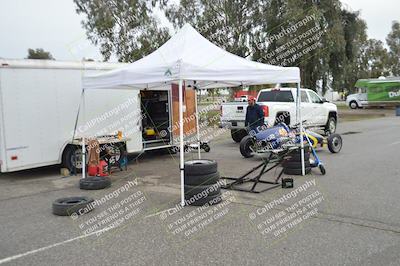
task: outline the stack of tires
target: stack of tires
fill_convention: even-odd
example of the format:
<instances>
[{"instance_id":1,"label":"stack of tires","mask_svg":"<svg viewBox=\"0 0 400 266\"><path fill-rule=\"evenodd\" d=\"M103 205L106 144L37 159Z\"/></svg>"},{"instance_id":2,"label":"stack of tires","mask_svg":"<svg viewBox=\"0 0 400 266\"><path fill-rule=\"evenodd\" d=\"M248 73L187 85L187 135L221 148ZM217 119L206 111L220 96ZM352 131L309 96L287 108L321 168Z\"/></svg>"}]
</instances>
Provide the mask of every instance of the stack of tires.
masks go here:
<instances>
[{"instance_id":1,"label":"stack of tires","mask_svg":"<svg viewBox=\"0 0 400 266\"><path fill-rule=\"evenodd\" d=\"M212 160L193 160L185 162L185 183L184 188L186 205L201 206L207 204L212 205L220 203L222 201L220 184L219 182L220 176L218 171L217 162Z\"/></svg>"},{"instance_id":2,"label":"stack of tires","mask_svg":"<svg viewBox=\"0 0 400 266\"><path fill-rule=\"evenodd\" d=\"M302 175L301 153L301 149L294 151L289 155L287 159L284 160L282 164L283 170L284 173L290 175ZM305 174L309 174L311 172L310 157L310 147L305 146L307 147L304 147L304 154L305 170Z\"/></svg>"}]
</instances>

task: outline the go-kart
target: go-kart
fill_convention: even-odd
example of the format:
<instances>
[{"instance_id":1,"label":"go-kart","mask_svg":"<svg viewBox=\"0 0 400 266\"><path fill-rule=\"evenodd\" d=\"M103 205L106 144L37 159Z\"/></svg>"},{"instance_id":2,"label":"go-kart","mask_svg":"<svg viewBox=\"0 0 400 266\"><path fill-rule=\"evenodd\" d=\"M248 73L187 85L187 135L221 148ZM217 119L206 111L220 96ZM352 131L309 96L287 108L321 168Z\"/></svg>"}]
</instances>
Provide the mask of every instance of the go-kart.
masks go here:
<instances>
[{"instance_id":1,"label":"go-kart","mask_svg":"<svg viewBox=\"0 0 400 266\"><path fill-rule=\"evenodd\" d=\"M342 144L342 137L338 134L332 134L327 138L315 132L308 130L303 130L303 138L301 141L301 135L296 127L289 128L286 124L282 123L270 128L265 127L259 127L256 129L249 132L249 135L242 139L240 143L240 151L243 156L247 158L252 157L256 153L260 154L265 153L270 153L278 155L286 152L296 146L298 150L302 140L307 146L311 147L311 152L315 160L310 160L308 169L314 168L318 167L323 175L325 175L326 171L324 166L315 152L315 148L318 146L324 147L326 143L330 152L335 153L341 152ZM302 171L306 170L304 167Z\"/></svg>"},{"instance_id":2,"label":"go-kart","mask_svg":"<svg viewBox=\"0 0 400 266\"><path fill-rule=\"evenodd\" d=\"M297 126L290 128L284 123L279 124L269 128L265 126L262 126L250 131L248 136L244 137L240 143L240 153L246 158L252 157L255 154L270 153L285 148L285 146L292 144L300 144L300 134ZM304 130L303 141L310 144L309 145L313 148L328 146L329 151L332 153L339 153L342 147L342 137L338 134L332 134L327 137L325 137L315 132L308 130Z\"/></svg>"}]
</instances>

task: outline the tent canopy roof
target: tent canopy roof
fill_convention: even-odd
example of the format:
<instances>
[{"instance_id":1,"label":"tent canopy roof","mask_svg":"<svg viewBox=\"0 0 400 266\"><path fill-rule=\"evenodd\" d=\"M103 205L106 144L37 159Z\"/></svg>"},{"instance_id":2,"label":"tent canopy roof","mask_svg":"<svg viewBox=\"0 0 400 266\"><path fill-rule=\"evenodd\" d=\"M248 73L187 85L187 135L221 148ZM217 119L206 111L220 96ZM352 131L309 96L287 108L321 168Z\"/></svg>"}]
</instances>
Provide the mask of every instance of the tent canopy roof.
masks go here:
<instances>
[{"instance_id":1,"label":"tent canopy roof","mask_svg":"<svg viewBox=\"0 0 400 266\"><path fill-rule=\"evenodd\" d=\"M165 87L169 87L171 83L176 83L180 80L185 80L187 85L194 82L201 88L210 88L231 87L243 85L252 85L282 83L296 83L300 82L300 72L298 67L282 67L264 64L248 60L230 53L220 48L209 41L200 34L191 25L187 24L176 33L176 34L157 50L145 57L125 67L100 74L92 76L86 76L83 81L83 87L86 89L127 88L148 89Z\"/></svg>"}]
</instances>

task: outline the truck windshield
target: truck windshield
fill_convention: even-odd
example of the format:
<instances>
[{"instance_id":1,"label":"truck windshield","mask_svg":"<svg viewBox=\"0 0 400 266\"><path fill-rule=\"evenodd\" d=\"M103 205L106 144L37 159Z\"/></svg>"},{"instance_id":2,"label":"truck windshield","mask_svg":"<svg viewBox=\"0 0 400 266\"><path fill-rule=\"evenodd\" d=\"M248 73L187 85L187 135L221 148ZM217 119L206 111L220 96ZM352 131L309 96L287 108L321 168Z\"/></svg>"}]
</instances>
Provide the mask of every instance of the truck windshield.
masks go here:
<instances>
[{"instance_id":1,"label":"truck windshield","mask_svg":"<svg viewBox=\"0 0 400 266\"><path fill-rule=\"evenodd\" d=\"M260 102L294 102L294 99L291 91L286 91L274 90L270 90L272 91L267 91L261 92L257 101Z\"/></svg>"}]
</instances>

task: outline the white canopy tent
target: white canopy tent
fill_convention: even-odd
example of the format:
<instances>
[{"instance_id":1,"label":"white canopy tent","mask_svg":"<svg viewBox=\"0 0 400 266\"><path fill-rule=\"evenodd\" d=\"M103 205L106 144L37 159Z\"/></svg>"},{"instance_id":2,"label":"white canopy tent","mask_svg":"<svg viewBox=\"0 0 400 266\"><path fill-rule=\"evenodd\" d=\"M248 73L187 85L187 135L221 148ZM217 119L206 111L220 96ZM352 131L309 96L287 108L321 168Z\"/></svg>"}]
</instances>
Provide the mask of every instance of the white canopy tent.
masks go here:
<instances>
[{"instance_id":1,"label":"white canopy tent","mask_svg":"<svg viewBox=\"0 0 400 266\"><path fill-rule=\"evenodd\" d=\"M97 75L83 77L83 90L102 89L133 89L140 90L144 89L153 90L169 87L173 84L179 84L180 166L181 190L181 203L184 207L184 151L183 116L183 83L200 88L214 88L283 83L298 83L297 104L297 114L301 135L302 131L300 108L300 72L298 67L279 67L250 61L230 53L211 43L194 29L191 25L186 24L169 40L157 50L145 57L125 67ZM304 152L302 143L303 176L304 174Z\"/></svg>"}]
</instances>

